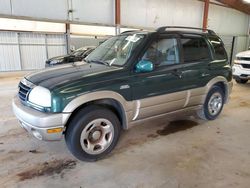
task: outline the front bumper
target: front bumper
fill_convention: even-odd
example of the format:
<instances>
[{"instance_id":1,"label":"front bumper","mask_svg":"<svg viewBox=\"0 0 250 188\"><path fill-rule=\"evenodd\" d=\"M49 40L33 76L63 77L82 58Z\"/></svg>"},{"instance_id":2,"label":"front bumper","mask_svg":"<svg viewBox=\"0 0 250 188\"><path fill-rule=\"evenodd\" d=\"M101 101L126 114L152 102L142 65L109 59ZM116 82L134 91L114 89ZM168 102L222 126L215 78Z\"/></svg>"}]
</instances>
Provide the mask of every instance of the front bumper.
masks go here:
<instances>
[{"instance_id":1,"label":"front bumper","mask_svg":"<svg viewBox=\"0 0 250 188\"><path fill-rule=\"evenodd\" d=\"M239 78L240 79L250 80L250 69L246 68L244 68L240 65L234 65L233 68L233 78L235 79Z\"/></svg>"},{"instance_id":2,"label":"front bumper","mask_svg":"<svg viewBox=\"0 0 250 188\"><path fill-rule=\"evenodd\" d=\"M66 123L71 114L72 113L55 113L57 114L49 113L44 113L23 105L16 96L13 100L12 105L13 111L16 116L19 120L22 127L35 137L40 140L52 141L61 140L63 136L63 132ZM53 131L53 130L57 130L58 131Z\"/></svg>"}]
</instances>

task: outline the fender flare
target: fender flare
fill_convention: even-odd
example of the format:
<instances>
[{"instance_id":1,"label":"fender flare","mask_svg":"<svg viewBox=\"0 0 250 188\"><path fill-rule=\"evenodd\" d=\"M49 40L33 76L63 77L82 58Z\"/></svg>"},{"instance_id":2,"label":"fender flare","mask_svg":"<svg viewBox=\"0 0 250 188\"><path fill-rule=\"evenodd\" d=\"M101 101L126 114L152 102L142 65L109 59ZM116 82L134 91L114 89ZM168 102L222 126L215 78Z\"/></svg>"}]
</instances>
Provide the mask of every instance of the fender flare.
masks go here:
<instances>
[{"instance_id":1,"label":"fender flare","mask_svg":"<svg viewBox=\"0 0 250 188\"><path fill-rule=\"evenodd\" d=\"M225 88L225 103L227 103L229 99L229 96L232 90L233 82L231 81L230 83L225 77L221 76L218 76L214 78L209 81L206 86L206 91L207 89L206 93L208 93L212 86L218 83L223 83Z\"/></svg>"},{"instance_id":2,"label":"fender flare","mask_svg":"<svg viewBox=\"0 0 250 188\"><path fill-rule=\"evenodd\" d=\"M70 102L66 105L63 111L63 113L72 113L79 107L89 102L96 101L96 100L109 99L115 100L119 105L121 109L120 109L122 112L122 125L124 129L128 129L128 124L130 117L128 117L128 113L129 111L133 111L133 101L126 101L123 96L122 97L119 93L112 91L95 91L97 92L93 92L87 93L77 97Z\"/></svg>"}]
</instances>

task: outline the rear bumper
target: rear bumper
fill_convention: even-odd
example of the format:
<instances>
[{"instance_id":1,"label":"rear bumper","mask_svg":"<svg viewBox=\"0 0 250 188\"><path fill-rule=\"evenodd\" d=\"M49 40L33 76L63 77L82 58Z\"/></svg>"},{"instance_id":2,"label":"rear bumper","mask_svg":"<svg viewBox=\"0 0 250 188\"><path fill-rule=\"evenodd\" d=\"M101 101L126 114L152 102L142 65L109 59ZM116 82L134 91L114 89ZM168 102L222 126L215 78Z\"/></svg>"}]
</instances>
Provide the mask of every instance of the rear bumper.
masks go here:
<instances>
[{"instance_id":1,"label":"rear bumper","mask_svg":"<svg viewBox=\"0 0 250 188\"><path fill-rule=\"evenodd\" d=\"M227 83L227 88L225 100L225 103L228 103L230 99L230 94L232 93L233 85L233 81L231 81Z\"/></svg>"},{"instance_id":2,"label":"rear bumper","mask_svg":"<svg viewBox=\"0 0 250 188\"><path fill-rule=\"evenodd\" d=\"M233 85L233 81L230 81L228 84L228 94L230 95L232 93Z\"/></svg>"},{"instance_id":3,"label":"rear bumper","mask_svg":"<svg viewBox=\"0 0 250 188\"><path fill-rule=\"evenodd\" d=\"M16 116L20 122L22 128L23 128L29 132L29 133L35 137L40 140L52 141L61 140L63 136L63 133L65 125L71 113L61 113L53 114L40 112L29 107L25 106L21 103L17 97L16 96L13 100L12 105L13 111ZM52 130L57 130L56 132ZM47 132L52 132L50 133Z\"/></svg>"}]
</instances>

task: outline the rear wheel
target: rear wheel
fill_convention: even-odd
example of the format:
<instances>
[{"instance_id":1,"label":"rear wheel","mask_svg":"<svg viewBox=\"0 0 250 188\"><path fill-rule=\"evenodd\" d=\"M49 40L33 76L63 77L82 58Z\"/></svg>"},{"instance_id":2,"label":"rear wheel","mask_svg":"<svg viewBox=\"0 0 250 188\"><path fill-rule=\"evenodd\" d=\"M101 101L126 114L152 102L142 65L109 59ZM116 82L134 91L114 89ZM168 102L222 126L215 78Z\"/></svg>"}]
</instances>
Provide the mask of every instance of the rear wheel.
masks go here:
<instances>
[{"instance_id":1,"label":"rear wheel","mask_svg":"<svg viewBox=\"0 0 250 188\"><path fill-rule=\"evenodd\" d=\"M224 97L225 95L221 87L214 85L212 88L208 93L204 104L202 109L199 112L198 110L198 115L201 119L208 120L213 120L217 118L220 114L223 108L224 104Z\"/></svg>"},{"instance_id":2,"label":"rear wheel","mask_svg":"<svg viewBox=\"0 0 250 188\"><path fill-rule=\"evenodd\" d=\"M236 82L240 84L245 84L249 81L246 79L242 79L239 78L235 79Z\"/></svg>"},{"instance_id":3,"label":"rear wheel","mask_svg":"<svg viewBox=\"0 0 250 188\"><path fill-rule=\"evenodd\" d=\"M66 144L73 155L80 160L85 161L95 161L104 157L109 153L110 153L117 143L119 138L121 127L120 122L116 115L110 110L100 106L89 106L79 111L69 124L65 136Z\"/></svg>"}]
</instances>

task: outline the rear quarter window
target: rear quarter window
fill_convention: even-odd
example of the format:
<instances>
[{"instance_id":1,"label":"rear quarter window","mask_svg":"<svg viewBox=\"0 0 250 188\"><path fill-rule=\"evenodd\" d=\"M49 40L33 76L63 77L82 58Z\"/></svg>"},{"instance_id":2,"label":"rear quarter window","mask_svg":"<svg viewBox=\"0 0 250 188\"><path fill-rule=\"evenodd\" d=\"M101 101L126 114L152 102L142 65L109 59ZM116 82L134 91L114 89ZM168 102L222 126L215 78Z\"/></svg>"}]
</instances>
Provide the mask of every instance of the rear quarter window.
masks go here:
<instances>
[{"instance_id":1,"label":"rear quarter window","mask_svg":"<svg viewBox=\"0 0 250 188\"><path fill-rule=\"evenodd\" d=\"M211 59L211 56L209 48L207 43L204 38L200 37L185 37L181 38L181 43L182 45L184 62L186 63L193 62L209 60Z\"/></svg>"},{"instance_id":2,"label":"rear quarter window","mask_svg":"<svg viewBox=\"0 0 250 188\"><path fill-rule=\"evenodd\" d=\"M217 37L213 36L212 36L208 37L208 38L213 48L214 54L214 59L217 60L226 60L228 58L227 55L226 51L224 47L224 45L221 39Z\"/></svg>"}]
</instances>

